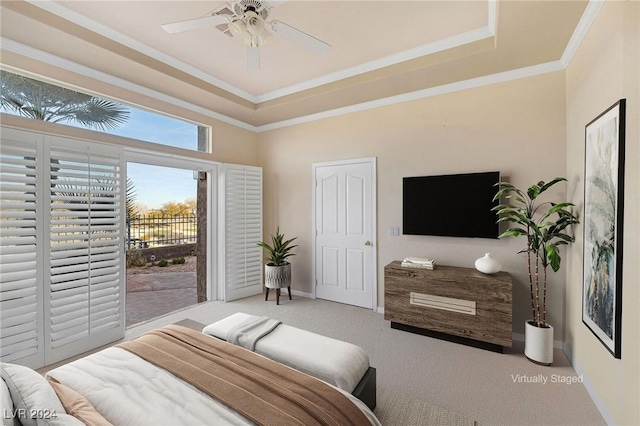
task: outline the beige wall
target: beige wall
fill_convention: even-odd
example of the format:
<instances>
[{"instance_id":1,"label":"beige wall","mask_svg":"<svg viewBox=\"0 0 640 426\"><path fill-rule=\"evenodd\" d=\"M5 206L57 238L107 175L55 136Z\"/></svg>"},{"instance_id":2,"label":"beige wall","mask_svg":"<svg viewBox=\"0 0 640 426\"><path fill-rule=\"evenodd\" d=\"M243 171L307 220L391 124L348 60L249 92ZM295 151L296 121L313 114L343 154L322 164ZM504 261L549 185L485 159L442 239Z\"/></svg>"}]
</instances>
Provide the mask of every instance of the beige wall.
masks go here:
<instances>
[{"instance_id":1,"label":"beige wall","mask_svg":"<svg viewBox=\"0 0 640 426\"><path fill-rule=\"evenodd\" d=\"M212 158L216 161L227 163L241 164L246 165L259 166L259 162L257 150L257 134L225 123L213 120L209 120L212 134Z\"/></svg>"},{"instance_id":2,"label":"beige wall","mask_svg":"<svg viewBox=\"0 0 640 426\"><path fill-rule=\"evenodd\" d=\"M640 298L639 280L640 272L640 189L640 3L636 1L624 2L606 2L567 70L567 174L572 181L571 200L582 209L584 200L583 192L584 174L584 126L619 99L626 98L627 105L624 230L622 294L622 359L615 359L582 322L582 269L583 229L581 224L576 231L577 243L568 251L566 326L564 339L570 349L575 367L583 372L596 402L600 404L606 419L611 424L640 425L640 317L638 313Z\"/></svg>"},{"instance_id":3,"label":"beige wall","mask_svg":"<svg viewBox=\"0 0 640 426\"><path fill-rule=\"evenodd\" d=\"M522 187L542 179L546 180L565 173L565 100L564 71L550 74L453 93L266 132L259 134L260 161L264 169L264 185L265 239L279 225L286 236L299 236L297 254L293 259L293 289L312 293L312 163L317 162L377 156L378 280L378 305L384 305L383 267L391 261L409 256L433 257L440 264L473 267L474 260L487 252L491 252L515 278L514 295L514 331L522 333L524 321L531 316L525 257L516 254L524 242L517 240L468 239L419 236L390 237L390 226L402 226L402 176L413 176L498 170L516 185ZM564 315L564 274L556 274L550 278L549 319L556 327L556 339L562 339ZM564 197L564 188L554 196Z\"/></svg>"}]
</instances>

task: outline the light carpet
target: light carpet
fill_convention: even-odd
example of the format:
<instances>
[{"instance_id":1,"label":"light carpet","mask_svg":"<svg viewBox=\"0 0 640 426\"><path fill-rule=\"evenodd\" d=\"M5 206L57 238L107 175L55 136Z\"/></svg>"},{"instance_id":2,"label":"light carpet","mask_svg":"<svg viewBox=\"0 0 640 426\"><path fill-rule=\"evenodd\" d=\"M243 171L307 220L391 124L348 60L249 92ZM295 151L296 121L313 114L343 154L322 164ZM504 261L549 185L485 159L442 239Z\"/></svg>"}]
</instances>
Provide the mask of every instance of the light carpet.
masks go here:
<instances>
[{"instance_id":1,"label":"light carpet","mask_svg":"<svg viewBox=\"0 0 640 426\"><path fill-rule=\"evenodd\" d=\"M407 396L396 392L383 389L377 389L377 406L374 413L383 425L419 425L464 426L472 426L476 424L472 419L418 399L407 397Z\"/></svg>"}]
</instances>

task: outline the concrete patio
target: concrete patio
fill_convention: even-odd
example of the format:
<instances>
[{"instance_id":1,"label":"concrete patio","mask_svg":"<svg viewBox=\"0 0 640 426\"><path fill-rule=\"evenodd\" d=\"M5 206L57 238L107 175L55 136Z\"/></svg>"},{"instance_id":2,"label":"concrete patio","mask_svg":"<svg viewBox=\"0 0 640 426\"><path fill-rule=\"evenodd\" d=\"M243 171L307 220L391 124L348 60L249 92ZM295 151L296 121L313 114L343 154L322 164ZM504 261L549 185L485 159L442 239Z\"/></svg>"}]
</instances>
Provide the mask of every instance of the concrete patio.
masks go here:
<instances>
[{"instance_id":1,"label":"concrete patio","mask_svg":"<svg viewBox=\"0 0 640 426\"><path fill-rule=\"evenodd\" d=\"M127 274L126 315L126 326L128 327L192 305L197 304L196 281L196 272L162 272L164 273L132 274Z\"/></svg>"}]
</instances>

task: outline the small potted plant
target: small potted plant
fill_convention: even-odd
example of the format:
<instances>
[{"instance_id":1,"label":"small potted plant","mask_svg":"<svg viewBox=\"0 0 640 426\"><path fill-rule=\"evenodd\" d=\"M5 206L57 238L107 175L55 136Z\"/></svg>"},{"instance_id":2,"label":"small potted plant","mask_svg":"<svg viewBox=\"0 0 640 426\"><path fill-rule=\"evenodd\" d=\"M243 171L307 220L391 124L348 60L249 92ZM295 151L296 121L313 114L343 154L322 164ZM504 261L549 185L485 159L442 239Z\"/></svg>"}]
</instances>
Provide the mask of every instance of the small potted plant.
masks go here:
<instances>
[{"instance_id":1,"label":"small potted plant","mask_svg":"<svg viewBox=\"0 0 640 426\"><path fill-rule=\"evenodd\" d=\"M289 292L289 297L291 300L291 293L290 289L291 281L291 265L286 259L293 255L292 250L297 245L290 245L296 238L285 240L284 235L280 232L278 227L275 235L272 235L272 246L265 242L256 243L266 251L268 255L265 261L265 286L267 289L265 301L268 299L268 293L270 288L276 288L277 304L279 304L280 289L286 287Z\"/></svg>"},{"instance_id":2,"label":"small potted plant","mask_svg":"<svg viewBox=\"0 0 640 426\"><path fill-rule=\"evenodd\" d=\"M537 203L540 195L557 183L566 180L560 176L546 183L542 181L529 187L525 193L506 181L496 184L499 188L495 196L494 201L504 198L514 204L501 204L493 208L500 217L498 222L508 222L515 224L501 234L498 238L525 236L528 244L519 253L527 253L528 270L533 318L525 323L525 354L530 361L549 366L553 361L553 327L546 321L547 271L549 265L555 273L559 270L561 261L559 246L573 243L575 238L564 232L568 226L579 223L577 218L568 210L574 205L568 202L558 203L547 202Z\"/></svg>"}]
</instances>

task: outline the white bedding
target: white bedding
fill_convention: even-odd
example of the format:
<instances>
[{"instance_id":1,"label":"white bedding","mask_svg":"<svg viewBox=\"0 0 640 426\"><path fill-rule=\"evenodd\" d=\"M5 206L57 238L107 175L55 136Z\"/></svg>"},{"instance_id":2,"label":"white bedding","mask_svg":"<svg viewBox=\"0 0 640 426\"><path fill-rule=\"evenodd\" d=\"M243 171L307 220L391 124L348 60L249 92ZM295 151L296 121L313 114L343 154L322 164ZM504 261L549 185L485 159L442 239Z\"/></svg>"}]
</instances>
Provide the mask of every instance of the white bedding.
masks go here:
<instances>
[{"instance_id":1,"label":"white bedding","mask_svg":"<svg viewBox=\"0 0 640 426\"><path fill-rule=\"evenodd\" d=\"M123 349L117 348L108 348L99 352L52 370L47 374L86 397L97 410L110 422L115 425L160 425L197 424L224 424L245 425L250 423L231 410L220 404L211 404L211 398L191 385L177 378L168 372Z\"/></svg>"},{"instance_id":2,"label":"white bedding","mask_svg":"<svg viewBox=\"0 0 640 426\"><path fill-rule=\"evenodd\" d=\"M123 349L117 348L109 348L50 371L48 375L85 396L106 419L115 425L246 425L252 423L232 410L214 400L201 391L164 370ZM381 424L363 403L347 393L342 392L365 413L373 425Z\"/></svg>"}]
</instances>

